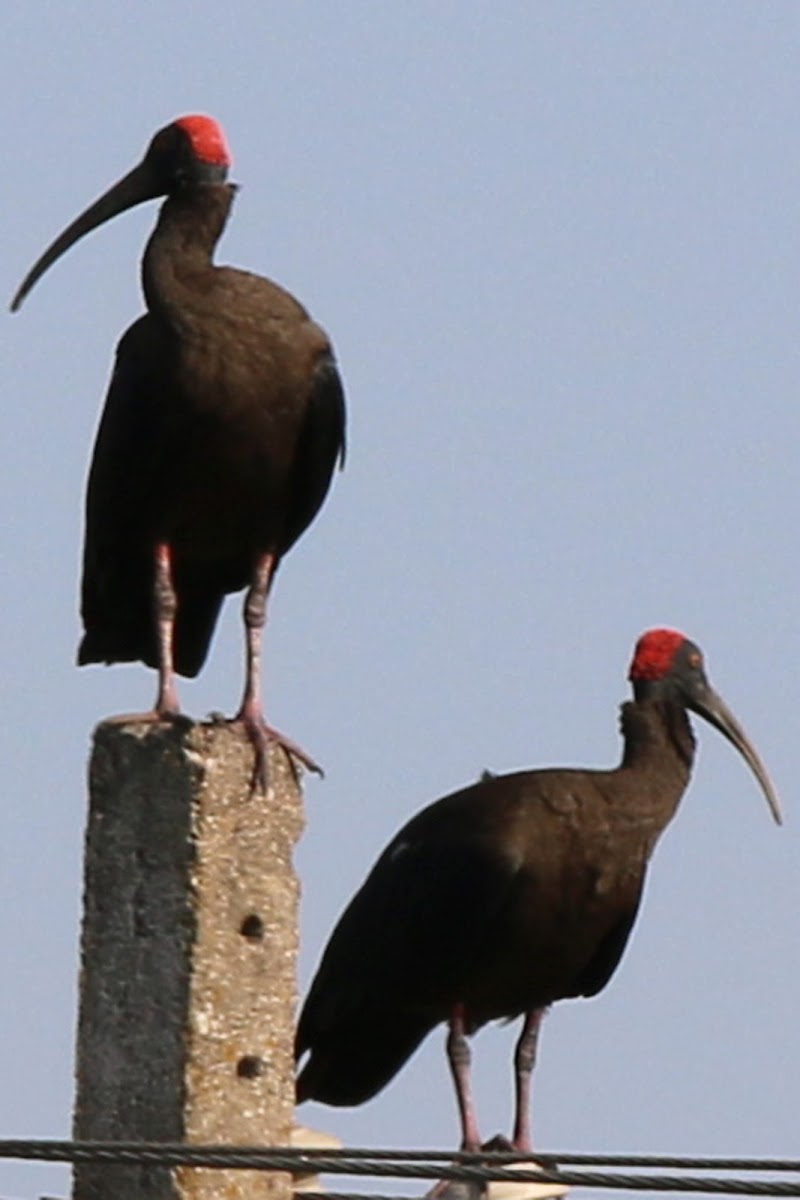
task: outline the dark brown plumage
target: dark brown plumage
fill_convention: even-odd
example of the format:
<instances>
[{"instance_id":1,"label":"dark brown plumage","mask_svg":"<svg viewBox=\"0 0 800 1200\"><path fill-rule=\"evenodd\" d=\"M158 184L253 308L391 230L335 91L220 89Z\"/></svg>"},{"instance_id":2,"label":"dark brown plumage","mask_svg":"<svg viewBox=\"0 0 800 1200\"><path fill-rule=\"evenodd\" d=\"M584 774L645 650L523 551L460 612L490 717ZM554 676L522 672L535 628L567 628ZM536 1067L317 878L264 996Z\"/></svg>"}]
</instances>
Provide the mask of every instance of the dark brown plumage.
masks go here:
<instances>
[{"instance_id":1,"label":"dark brown plumage","mask_svg":"<svg viewBox=\"0 0 800 1200\"><path fill-rule=\"evenodd\" d=\"M754 771L777 821L781 821L778 798L750 741L705 677L700 650L679 633L654 629L639 639L631 668L634 699L621 707L624 759L614 770L550 769L488 777L423 809L393 839L335 927L301 1013L296 1040L297 1057L310 1053L298 1077L298 1097L338 1105L357 1105L381 1091L435 1025L449 1021L448 1054L456 1085L465 1150L480 1146L469 1081L468 1035L490 1020L526 1015L515 1057L517 1101L513 1146L530 1150L530 1082L539 1024L546 1007L560 998L595 995L605 986L619 962L637 914L648 862L658 839L675 812L689 780L695 746L687 709L707 718L738 748Z\"/></svg>"},{"instance_id":2,"label":"dark brown plumage","mask_svg":"<svg viewBox=\"0 0 800 1200\"><path fill-rule=\"evenodd\" d=\"M213 265L213 254L228 217L236 188L224 181L231 161L222 130L210 117L183 117L155 135L141 164L99 199L56 240L27 276L13 302L14 309L48 266L86 232L131 206L159 195L167 195L143 259L142 282L148 311L122 337L94 450L87 489L82 591L83 638L78 651L78 663L140 661L160 671L155 716L170 716L180 711L173 671L193 677L203 666L224 595L246 587L247 678L240 716L257 747L259 776L263 779L265 739L275 735L296 753L297 749L264 723L260 692L260 652L267 597L279 561L306 529L324 501L337 460L344 461L345 399L328 337L293 297L271 281L247 272Z\"/></svg>"}]
</instances>

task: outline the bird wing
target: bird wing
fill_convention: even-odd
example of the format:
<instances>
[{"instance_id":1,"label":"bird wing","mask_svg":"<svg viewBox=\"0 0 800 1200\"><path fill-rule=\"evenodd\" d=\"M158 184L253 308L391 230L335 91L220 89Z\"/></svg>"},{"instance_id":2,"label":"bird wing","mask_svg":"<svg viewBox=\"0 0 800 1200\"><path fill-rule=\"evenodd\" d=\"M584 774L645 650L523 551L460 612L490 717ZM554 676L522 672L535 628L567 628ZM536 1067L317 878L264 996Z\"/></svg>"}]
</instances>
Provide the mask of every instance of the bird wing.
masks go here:
<instances>
[{"instance_id":1,"label":"bird wing","mask_svg":"<svg viewBox=\"0 0 800 1200\"><path fill-rule=\"evenodd\" d=\"M316 365L311 380L307 406L297 445L289 506L285 518L281 554L285 553L301 535L317 514L328 492L337 460L341 469L344 465L346 449L346 407L343 387L337 367L331 353L327 352Z\"/></svg>"},{"instance_id":2,"label":"bird wing","mask_svg":"<svg viewBox=\"0 0 800 1200\"><path fill-rule=\"evenodd\" d=\"M513 885L514 874L507 858L484 839L432 821L420 828L418 816L388 846L342 916L331 937L301 1015L298 1039L299 1052L313 1042L316 1030L329 1029L367 1009L404 1007L431 1013L430 1027L445 1017L450 1006L459 999L462 975L468 969L472 949L480 940Z\"/></svg>"},{"instance_id":3,"label":"bird wing","mask_svg":"<svg viewBox=\"0 0 800 1200\"><path fill-rule=\"evenodd\" d=\"M159 664L153 615L153 544L158 525L157 508L175 449L174 405L170 404L172 349L159 324L146 314L127 331L118 345L115 364L95 442L87 486L81 611L85 632L78 651L78 663L141 661L154 668ZM175 668L184 675L195 676L204 662L225 592L208 565L174 562L174 582L180 598L174 648Z\"/></svg>"},{"instance_id":4,"label":"bird wing","mask_svg":"<svg viewBox=\"0 0 800 1200\"><path fill-rule=\"evenodd\" d=\"M610 979L620 961L637 916L643 891L644 874L642 874L637 892L630 902L630 906L622 913L600 943L581 975L576 987L575 994L590 997L595 995L603 989Z\"/></svg>"},{"instance_id":5,"label":"bird wing","mask_svg":"<svg viewBox=\"0 0 800 1200\"><path fill-rule=\"evenodd\" d=\"M426 1035L459 1000L472 949L484 935L514 882L508 864L479 839L460 835L435 813L423 829L417 817L390 843L362 887L343 914L331 938L303 1008L297 1029L296 1057L311 1051L297 1081L298 1102L311 1098L338 1105L359 1104L377 1093L395 1075Z\"/></svg>"},{"instance_id":6,"label":"bird wing","mask_svg":"<svg viewBox=\"0 0 800 1200\"><path fill-rule=\"evenodd\" d=\"M159 380L153 377L152 364L158 358L152 342L159 336L156 324L145 315L126 332L118 346L114 369L95 442L87 485L81 609L85 632L78 654L79 663L102 661L129 661L141 658L154 665L155 647L151 616L153 566L147 540L152 482L163 443L160 421Z\"/></svg>"}]
</instances>

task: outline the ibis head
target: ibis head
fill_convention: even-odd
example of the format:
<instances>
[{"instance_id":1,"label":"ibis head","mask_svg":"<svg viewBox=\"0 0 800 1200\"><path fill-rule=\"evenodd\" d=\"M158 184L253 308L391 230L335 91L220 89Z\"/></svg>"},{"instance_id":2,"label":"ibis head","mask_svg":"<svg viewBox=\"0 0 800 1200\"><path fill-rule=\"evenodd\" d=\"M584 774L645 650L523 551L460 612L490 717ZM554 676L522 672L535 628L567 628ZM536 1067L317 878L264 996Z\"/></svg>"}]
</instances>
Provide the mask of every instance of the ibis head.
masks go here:
<instances>
[{"instance_id":1,"label":"ibis head","mask_svg":"<svg viewBox=\"0 0 800 1200\"><path fill-rule=\"evenodd\" d=\"M206 115L189 115L177 119L154 135L141 162L91 204L50 244L25 277L12 301L11 310L17 311L30 290L49 267L83 236L119 214L141 203L162 196L174 194L184 188L224 182L231 164L231 157L223 130L217 121Z\"/></svg>"},{"instance_id":2,"label":"ibis head","mask_svg":"<svg viewBox=\"0 0 800 1200\"><path fill-rule=\"evenodd\" d=\"M675 702L702 717L726 737L747 762L761 787L776 823L782 824L782 812L779 799L765 767L751 740L727 705L710 684L705 673L703 654L699 647L680 632L670 629L653 629L643 634L636 643L629 674L636 700Z\"/></svg>"}]
</instances>

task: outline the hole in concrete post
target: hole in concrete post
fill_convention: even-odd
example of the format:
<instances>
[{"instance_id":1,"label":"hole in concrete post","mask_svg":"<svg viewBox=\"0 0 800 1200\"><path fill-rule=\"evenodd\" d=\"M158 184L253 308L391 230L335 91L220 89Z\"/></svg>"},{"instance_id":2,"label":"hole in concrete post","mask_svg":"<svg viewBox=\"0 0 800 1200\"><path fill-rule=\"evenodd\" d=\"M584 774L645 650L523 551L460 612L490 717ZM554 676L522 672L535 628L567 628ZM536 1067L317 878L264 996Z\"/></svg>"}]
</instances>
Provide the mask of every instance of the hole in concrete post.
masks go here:
<instances>
[{"instance_id":1,"label":"hole in concrete post","mask_svg":"<svg viewBox=\"0 0 800 1200\"><path fill-rule=\"evenodd\" d=\"M265 932L263 920L256 913L250 913L242 921L240 928L240 933L245 937L252 940L259 940L263 938Z\"/></svg>"},{"instance_id":2,"label":"hole in concrete post","mask_svg":"<svg viewBox=\"0 0 800 1200\"><path fill-rule=\"evenodd\" d=\"M242 1078L252 1079L256 1078L262 1074L264 1069L264 1065L263 1061L259 1056L251 1055L245 1055L240 1058L236 1066L237 1075Z\"/></svg>"}]
</instances>

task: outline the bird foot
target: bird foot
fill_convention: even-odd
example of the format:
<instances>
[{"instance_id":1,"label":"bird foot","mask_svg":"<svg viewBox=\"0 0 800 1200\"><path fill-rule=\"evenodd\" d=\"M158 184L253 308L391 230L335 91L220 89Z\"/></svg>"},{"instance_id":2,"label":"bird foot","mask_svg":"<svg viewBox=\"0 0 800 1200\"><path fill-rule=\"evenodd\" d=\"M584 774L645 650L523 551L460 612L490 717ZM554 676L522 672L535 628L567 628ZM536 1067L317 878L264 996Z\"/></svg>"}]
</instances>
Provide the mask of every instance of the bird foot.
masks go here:
<instances>
[{"instance_id":1,"label":"bird foot","mask_svg":"<svg viewBox=\"0 0 800 1200\"><path fill-rule=\"evenodd\" d=\"M569 1190L566 1185L548 1181L536 1182L523 1180L515 1181L493 1181L488 1188L488 1200L553 1200L566 1194ZM489 1153L505 1153L530 1156L529 1161L522 1161L494 1164L510 1171L529 1172L533 1170L542 1170L550 1172L558 1170L553 1162L541 1163L536 1160L533 1149L528 1139L525 1144L499 1134L484 1142L481 1149ZM494 1165L488 1160L487 1166Z\"/></svg>"},{"instance_id":2,"label":"bird foot","mask_svg":"<svg viewBox=\"0 0 800 1200\"><path fill-rule=\"evenodd\" d=\"M517 1200L554 1200L565 1195L569 1190L566 1185L547 1181L535 1182L528 1180L511 1181L451 1180L444 1179L439 1181L426 1193L425 1200ZM489 1168L500 1165L505 1170L525 1172L540 1169L550 1172L556 1169L553 1163L542 1164L535 1160L531 1146L517 1146L514 1141L498 1134L482 1144L475 1154L484 1151L488 1153L531 1154L530 1162L494 1163L489 1159L484 1165Z\"/></svg>"},{"instance_id":3,"label":"bird foot","mask_svg":"<svg viewBox=\"0 0 800 1200\"><path fill-rule=\"evenodd\" d=\"M250 788L251 797L259 791L266 794L269 782L269 744L274 743L280 746L286 754L296 782L299 782L298 763L310 771L324 778L324 772L320 765L296 743L276 729L267 724L260 712L255 713L245 704L231 723L242 723L255 751L255 761Z\"/></svg>"},{"instance_id":4,"label":"bird foot","mask_svg":"<svg viewBox=\"0 0 800 1200\"><path fill-rule=\"evenodd\" d=\"M160 711L155 709L144 712L118 714L105 719L105 723L116 725L121 725L145 723L152 724L167 724L191 726L193 722L191 718L179 711Z\"/></svg>"},{"instance_id":5,"label":"bird foot","mask_svg":"<svg viewBox=\"0 0 800 1200\"><path fill-rule=\"evenodd\" d=\"M437 1182L425 1195L424 1200L480 1200L488 1195L488 1185L485 1181L473 1180L452 1180L444 1179Z\"/></svg>"},{"instance_id":6,"label":"bird foot","mask_svg":"<svg viewBox=\"0 0 800 1200\"><path fill-rule=\"evenodd\" d=\"M481 1149L486 1151L493 1152L511 1153L516 1151L517 1149L512 1140L501 1134L497 1134L482 1144Z\"/></svg>"},{"instance_id":7,"label":"bird foot","mask_svg":"<svg viewBox=\"0 0 800 1200\"><path fill-rule=\"evenodd\" d=\"M480 1200L487 1196L488 1186L486 1181L476 1179L472 1180L440 1179L425 1195L424 1200ZM479 1153L483 1148L476 1138L474 1143L462 1141L461 1151L469 1153ZM454 1162L453 1166L462 1165Z\"/></svg>"}]
</instances>

